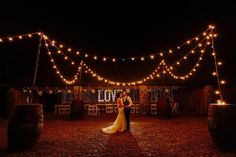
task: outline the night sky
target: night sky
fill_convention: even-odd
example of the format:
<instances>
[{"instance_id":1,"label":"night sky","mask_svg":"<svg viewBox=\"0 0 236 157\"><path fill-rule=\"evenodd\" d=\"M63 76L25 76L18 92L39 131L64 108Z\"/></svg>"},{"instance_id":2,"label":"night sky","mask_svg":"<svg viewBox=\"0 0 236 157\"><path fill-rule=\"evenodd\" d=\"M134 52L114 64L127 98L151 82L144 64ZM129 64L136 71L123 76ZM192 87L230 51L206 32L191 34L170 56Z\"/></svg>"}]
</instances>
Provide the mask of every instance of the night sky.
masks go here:
<instances>
[{"instance_id":1,"label":"night sky","mask_svg":"<svg viewBox=\"0 0 236 157\"><path fill-rule=\"evenodd\" d=\"M62 3L58 2L52 3L39 1L37 4L34 0L34 4L24 3L17 4L15 3L1 5L0 18L0 37L5 36L31 32L42 31L47 34L50 38L60 41L73 48L92 54L104 56L124 57L140 56L144 54L150 54L153 52L166 50L177 45L198 34L205 30L210 23L216 25L216 30L219 35L216 41L217 51L219 58L224 62L221 72L230 85L236 85L235 60L234 58L236 50L235 46L236 8L232 1L213 2L197 1L186 3L176 3L168 2L164 3L118 2L101 3L87 2L87 4L67 2ZM0 67L1 77L1 83L18 84L30 84L32 75L37 47L37 40L33 41L26 41L16 44L0 45L1 59ZM142 76L152 70L153 63L134 64L120 63L115 64L98 62L98 63L91 62L90 65L100 73L112 79L118 79L127 77L131 80ZM40 85L56 85L62 83L52 71L46 55L42 54L40 61L39 74L37 82ZM206 84L212 81L204 74L211 73L211 69L207 70L207 66L200 70L204 70L194 79L190 80L185 84L199 84L198 78L201 84ZM206 61L208 65L214 62ZM43 49L41 53L45 53Z\"/></svg>"}]
</instances>

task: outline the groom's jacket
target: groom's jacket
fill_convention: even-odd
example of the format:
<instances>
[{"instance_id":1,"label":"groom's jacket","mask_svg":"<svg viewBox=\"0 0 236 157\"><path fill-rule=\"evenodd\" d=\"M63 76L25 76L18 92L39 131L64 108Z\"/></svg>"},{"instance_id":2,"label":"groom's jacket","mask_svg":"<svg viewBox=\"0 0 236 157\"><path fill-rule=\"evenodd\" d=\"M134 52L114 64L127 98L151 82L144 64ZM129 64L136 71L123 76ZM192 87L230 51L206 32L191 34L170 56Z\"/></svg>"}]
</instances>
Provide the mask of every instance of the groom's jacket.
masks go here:
<instances>
[{"instance_id":1,"label":"groom's jacket","mask_svg":"<svg viewBox=\"0 0 236 157\"><path fill-rule=\"evenodd\" d=\"M130 97L128 96L127 96L123 98L123 103L125 107L131 107L132 105L132 101Z\"/></svg>"}]
</instances>

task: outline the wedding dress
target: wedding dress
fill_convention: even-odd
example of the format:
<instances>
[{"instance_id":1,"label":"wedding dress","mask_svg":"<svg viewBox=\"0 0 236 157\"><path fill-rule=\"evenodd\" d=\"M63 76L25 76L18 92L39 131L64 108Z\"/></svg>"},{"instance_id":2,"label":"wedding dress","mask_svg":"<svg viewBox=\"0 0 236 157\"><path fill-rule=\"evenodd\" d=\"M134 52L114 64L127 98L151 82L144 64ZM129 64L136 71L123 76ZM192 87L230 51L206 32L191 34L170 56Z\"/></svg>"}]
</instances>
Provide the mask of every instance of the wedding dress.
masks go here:
<instances>
[{"instance_id":1,"label":"wedding dress","mask_svg":"<svg viewBox=\"0 0 236 157\"><path fill-rule=\"evenodd\" d=\"M121 132L126 130L126 123L124 111L124 106L122 101L121 98L118 98L117 102L118 104L119 111L116 119L114 123L112 123L114 124L108 127L104 128L102 128L102 130L103 132L108 134L112 134L118 131L122 131Z\"/></svg>"}]
</instances>

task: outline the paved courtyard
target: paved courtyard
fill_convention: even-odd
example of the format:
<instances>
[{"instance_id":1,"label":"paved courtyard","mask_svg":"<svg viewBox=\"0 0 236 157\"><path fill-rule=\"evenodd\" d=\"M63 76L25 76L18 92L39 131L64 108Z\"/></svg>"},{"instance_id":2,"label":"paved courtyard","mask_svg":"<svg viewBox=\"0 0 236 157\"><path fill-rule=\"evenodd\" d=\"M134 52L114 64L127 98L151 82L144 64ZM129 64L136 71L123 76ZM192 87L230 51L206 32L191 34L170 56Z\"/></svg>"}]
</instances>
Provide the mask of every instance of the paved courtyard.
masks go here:
<instances>
[{"instance_id":1,"label":"paved courtyard","mask_svg":"<svg viewBox=\"0 0 236 157\"><path fill-rule=\"evenodd\" d=\"M147 156L164 157L231 157L236 157L236 152L230 152L217 149L212 142L208 130L206 117L176 117L169 120L161 120L154 117L134 116L132 117L131 130L130 132L119 133L108 135L101 132L101 128L111 125L116 115L108 116L104 116L89 118L79 121L71 121L61 118L57 118L50 116L46 116L43 131L39 140L35 147L30 150L25 152L15 153L9 152L7 148L7 119L0 119L0 156L29 157L49 157L58 156L62 157L83 156L113 156L117 157L134 156L143 157Z\"/></svg>"}]
</instances>

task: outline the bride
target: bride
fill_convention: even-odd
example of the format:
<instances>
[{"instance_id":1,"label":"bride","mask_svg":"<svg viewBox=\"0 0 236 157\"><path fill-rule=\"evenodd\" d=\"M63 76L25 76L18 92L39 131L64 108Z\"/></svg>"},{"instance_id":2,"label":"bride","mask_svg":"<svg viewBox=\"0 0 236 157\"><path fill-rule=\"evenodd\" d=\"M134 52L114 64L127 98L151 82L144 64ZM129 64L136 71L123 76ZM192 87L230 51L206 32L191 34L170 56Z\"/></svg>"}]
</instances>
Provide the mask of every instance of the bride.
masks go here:
<instances>
[{"instance_id":1,"label":"bride","mask_svg":"<svg viewBox=\"0 0 236 157\"><path fill-rule=\"evenodd\" d=\"M118 115L114 123L112 123L114 124L110 126L105 128L102 128L102 131L105 133L110 134L114 133L118 131L122 131L121 132L126 130L126 123L124 111L124 107L122 99L122 94L120 91L119 94L118 92L116 96L117 98L117 103L119 111Z\"/></svg>"}]
</instances>

